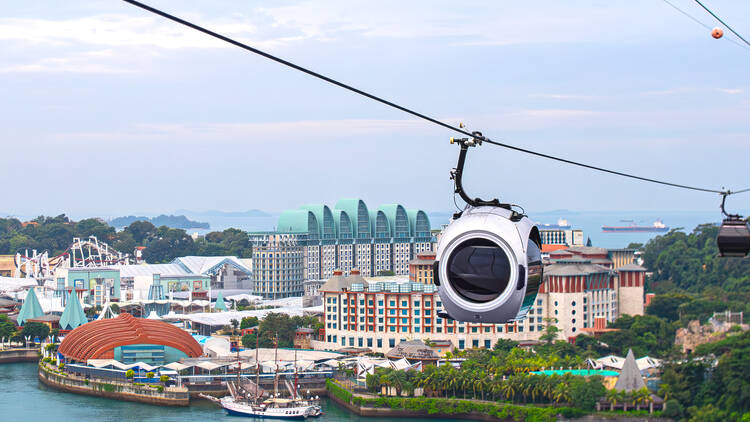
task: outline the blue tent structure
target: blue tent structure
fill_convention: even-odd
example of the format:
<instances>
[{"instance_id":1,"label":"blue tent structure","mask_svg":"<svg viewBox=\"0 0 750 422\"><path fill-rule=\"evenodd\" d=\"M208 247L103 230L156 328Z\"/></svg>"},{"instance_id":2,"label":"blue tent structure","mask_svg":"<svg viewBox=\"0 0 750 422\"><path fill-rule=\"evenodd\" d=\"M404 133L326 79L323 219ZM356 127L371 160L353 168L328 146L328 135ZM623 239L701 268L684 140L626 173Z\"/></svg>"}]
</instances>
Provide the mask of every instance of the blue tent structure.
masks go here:
<instances>
[{"instance_id":1,"label":"blue tent structure","mask_svg":"<svg viewBox=\"0 0 750 422\"><path fill-rule=\"evenodd\" d=\"M59 322L61 330L72 330L88 322L80 302L76 293L74 292L68 294L67 303Z\"/></svg>"},{"instance_id":2,"label":"blue tent structure","mask_svg":"<svg viewBox=\"0 0 750 422\"><path fill-rule=\"evenodd\" d=\"M19 312L17 319L17 324L22 325L29 319L37 318L43 315L44 313L41 306L35 293L35 289L31 288L28 292L26 297Z\"/></svg>"}]
</instances>

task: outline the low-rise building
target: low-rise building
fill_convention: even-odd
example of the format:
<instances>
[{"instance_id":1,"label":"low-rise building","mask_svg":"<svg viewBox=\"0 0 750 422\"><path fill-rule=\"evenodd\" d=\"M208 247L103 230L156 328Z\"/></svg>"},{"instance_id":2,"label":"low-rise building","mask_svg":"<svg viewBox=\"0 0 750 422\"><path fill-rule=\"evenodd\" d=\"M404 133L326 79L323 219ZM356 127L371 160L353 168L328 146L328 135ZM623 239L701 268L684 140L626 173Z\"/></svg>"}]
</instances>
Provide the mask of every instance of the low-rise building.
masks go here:
<instances>
[{"instance_id":1,"label":"low-rise building","mask_svg":"<svg viewBox=\"0 0 750 422\"><path fill-rule=\"evenodd\" d=\"M436 257L436 253L432 251L425 251L417 254L416 259L409 262L409 281L424 284L434 284L433 267Z\"/></svg>"},{"instance_id":2,"label":"low-rise building","mask_svg":"<svg viewBox=\"0 0 750 422\"><path fill-rule=\"evenodd\" d=\"M613 269L613 262L607 260L607 249L578 247L574 250L561 251L552 257L545 267L544 281L525 319L506 324L483 324L462 322L440 318L437 314L443 309L435 284L425 284L401 277L362 277L354 268L348 277L337 271L320 289L323 299L325 335L321 338L324 349L334 350L344 347L362 347L385 353L401 341L449 339L457 349L492 347L497 340L503 338L525 343L537 341L549 323L554 323L560 331L559 339L571 340L581 333L594 333L624 314L643 315L643 287L646 270L632 263Z\"/></svg>"},{"instance_id":3,"label":"low-rise building","mask_svg":"<svg viewBox=\"0 0 750 422\"><path fill-rule=\"evenodd\" d=\"M175 258L172 263L179 265L189 272L194 274L198 274L210 277L211 288L221 290L248 290L253 288L251 260L247 259L241 259L235 256L188 256L184 257Z\"/></svg>"}]
</instances>

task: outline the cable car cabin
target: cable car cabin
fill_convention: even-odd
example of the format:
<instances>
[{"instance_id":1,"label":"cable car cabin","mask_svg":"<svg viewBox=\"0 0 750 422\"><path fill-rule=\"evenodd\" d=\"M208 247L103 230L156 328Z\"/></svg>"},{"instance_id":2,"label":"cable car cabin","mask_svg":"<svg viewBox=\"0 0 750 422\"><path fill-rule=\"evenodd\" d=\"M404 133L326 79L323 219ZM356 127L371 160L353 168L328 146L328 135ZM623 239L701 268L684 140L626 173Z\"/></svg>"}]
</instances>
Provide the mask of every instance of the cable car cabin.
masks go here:
<instances>
[{"instance_id":1,"label":"cable car cabin","mask_svg":"<svg viewBox=\"0 0 750 422\"><path fill-rule=\"evenodd\" d=\"M739 218L729 218L724 220L720 228L717 238L717 244L720 252L720 256L725 257L745 257L750 251L750 230L746 221Z\"/></svg>"}]
</instances>

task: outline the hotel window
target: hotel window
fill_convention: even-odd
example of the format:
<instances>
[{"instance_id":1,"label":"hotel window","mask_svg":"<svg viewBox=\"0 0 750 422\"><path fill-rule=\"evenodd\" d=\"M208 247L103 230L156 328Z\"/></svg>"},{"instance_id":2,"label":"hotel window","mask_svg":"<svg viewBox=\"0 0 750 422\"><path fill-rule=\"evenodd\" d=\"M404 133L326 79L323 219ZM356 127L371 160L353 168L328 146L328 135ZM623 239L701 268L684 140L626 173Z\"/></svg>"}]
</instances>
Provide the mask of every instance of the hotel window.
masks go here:
<instances>
[{"instance_id":1,"label":"hotel window","mask_svg":"<svg viewBox=\"0 0 750 422\"><path fill-rule=\"evenodd\" d=\"M478 331L478 327L474 326L475 327L471 327L471 332L473 333L477 333Z\"/></svg>"},{"instance_id":2,"label":"hotel window","mask_svg":"<svg viewBox=\"0 0 750 422\"><path fill-rule=\"evenodd\" d=\"M460 333L464 333L464 328L463 326L459 326L458 328L458 332Z\"/></svg>"},{"instance_id":3,"label":"hotel window","mask_svg":"<svg viewBox=\"0 0 750 422\"><path fill-rule=\"evenodd\" d=\"M518 326L518 331L519 333L524 331L524 327L522 326Z\"/></svg>"},{"instance_id":4,"label":"hotel window","mask_svg":"<svg viewBox=\"0 0 750 422\"><path fill-rule=\"evenodd\" d=\"M390 326L390 332L394 332L396 331L395 328L397 327L393 326Z\"/></svg>"},{"instance_id":5,"label":"hotel window","mask_svg":"<svg viewBox=\"0 0 750 422\"><path fill-rule=\"evenodd\" d=\"M491 347L491 340L487 339L484 342L484 346L486 349L490 349Z\"/></svg>"},{"instance_id":6,"label":"hotel window","mask_svg":"<svg viewBox=\"0 0 750 422\"><path fill-rule=\"evenodd\" d=\"M478 348L479 346L479 341L477 339L473 339L475 340L472 340L472 347L474 348Z\"/></svg>"},{"instance_id":7,"label":"hotel window","mask_svg":"<svg viewBox=\"0 0 750 422\"><path fill-rule=\"evenodd\" d=\"M485 327L484 332L486 333L490 333L491 329L491 327Z\"/></svg>"},{"instance_id":8,"label":"hotel window","mask_svg":"<svg viewBox=\"0 0 750 422\"><path fill-rule=\"evenodd\" d=\"M442 327L438 327L440 326L436 327L436 333L442 333Z\"/></svg>"},{"instance_id":9,"label":"hotel window","mask_svg":"<svg viewBox=\"0 0 750 422\"><path fill-rule=\"evenodd\" d=\"M427 326L426 328L425 326L425 331L426 333L430 333L431 331L431 327Z\"/></svg>"},{"instance_id":10,"label":"hotel window","mask_svg":"<svg viewBox=\"0 0 750 422\"><path fill-rule=\"evenodd\" d=\"M414 327L414 331L415 333L419 333L420 332L420 328L421 327L418 326Z\"/></svg>"},{"instance_id":11,"label":"hotel window","mask_svg":"<svg viewBox=\"0 0 750 422\"><path fill-rule=\"evenodd\" d=\"M389 347L393 348L394 346L395 348L395 339L391 338L390 340L389 338Z\"/></svg>"},{"instance_id":12,"label":"hotel window","mask_svg":"<svg viewBox=\"0 0 750 422\"><path fill-rule=\"evenodd\" d=\"M447 333L453 333L453 327L447 327Z\"/></svg>"},{"instance_id":13,"label":"hotel window","mask_svg":"<svg viewBox=\"0 0 750 422\"><path fill-rule=\"evenodd\" d=\"M534 331L534 327L533 325L529 327L529 331L532 332Z\"/></svg>"},{"instance_id":14,"label":"hotel window","mask_svg":"<svg viewBox=\"0 0 750 422\"><path fill-rule=\"evenodd\" d=\"M382 348L382 340L383 339L379 338L377 340L377 346L378 348Z\"/></svg>"},{"instance_id":15,"label":"hotel window","mask_svg":"<svg viewBox=\"0 0 750 422\"><path fill-rule=\"evenodd\" d=\"M459 349L464 349L465 347L465 340L461 340L463 339L459 340Z\"/></svg>"}]
</instances>

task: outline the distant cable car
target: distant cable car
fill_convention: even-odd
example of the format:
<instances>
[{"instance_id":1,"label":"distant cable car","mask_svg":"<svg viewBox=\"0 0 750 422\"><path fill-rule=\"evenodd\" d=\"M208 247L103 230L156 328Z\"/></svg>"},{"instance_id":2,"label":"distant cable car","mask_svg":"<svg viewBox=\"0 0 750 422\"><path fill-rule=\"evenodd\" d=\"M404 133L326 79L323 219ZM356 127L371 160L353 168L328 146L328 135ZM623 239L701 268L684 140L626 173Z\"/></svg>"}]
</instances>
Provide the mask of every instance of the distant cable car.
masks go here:
<instances>
[{"instance_id":1,"label":"distant cable car","mask_svg":"<svg viewBox=\"0 0 750 422\"><path fill-rule=\"evenodd\" d=\"M750 229L747 222L739 215L728 214L725 210L725 201L730 192L722 193L721 210L725 217L720 228L717 238L717 246L722 257L745 257L750 251Z\"/></svg>"},{"instance_id":2,"label":"distant cable car","mask_svg":"<svg viewBox=\"0 0 750 422\"><path fill-rule=\"evenodd\" d=\"M458 165L451 173L455 183L455 190L468 205L465 210L456 214L441 236L436 254L434 277L445 313L440 313L442 317L468 322L503 323L524 318L528 310L534 303L543 275L541 252L541 240L538 228L525 215L514 210L512 204L501 204L497 199L485 201L478 198L472 199L464 192L461 180L466 153L469 147L481 144L482 134L474 131L475 139L452 140L461 146Z\"/></svg>"},{"instance_id":3,"label":"distant cable car","mask_svg":"<svg viewBox=\"0 0 750 422\"><path fill-rule=\"evenodd\" d=\"M722 38L723 34L723 30L721 28L717 27L715 27L712 31L712 37L716 39L718 39Z\"/></svg>"}]
</instances>

